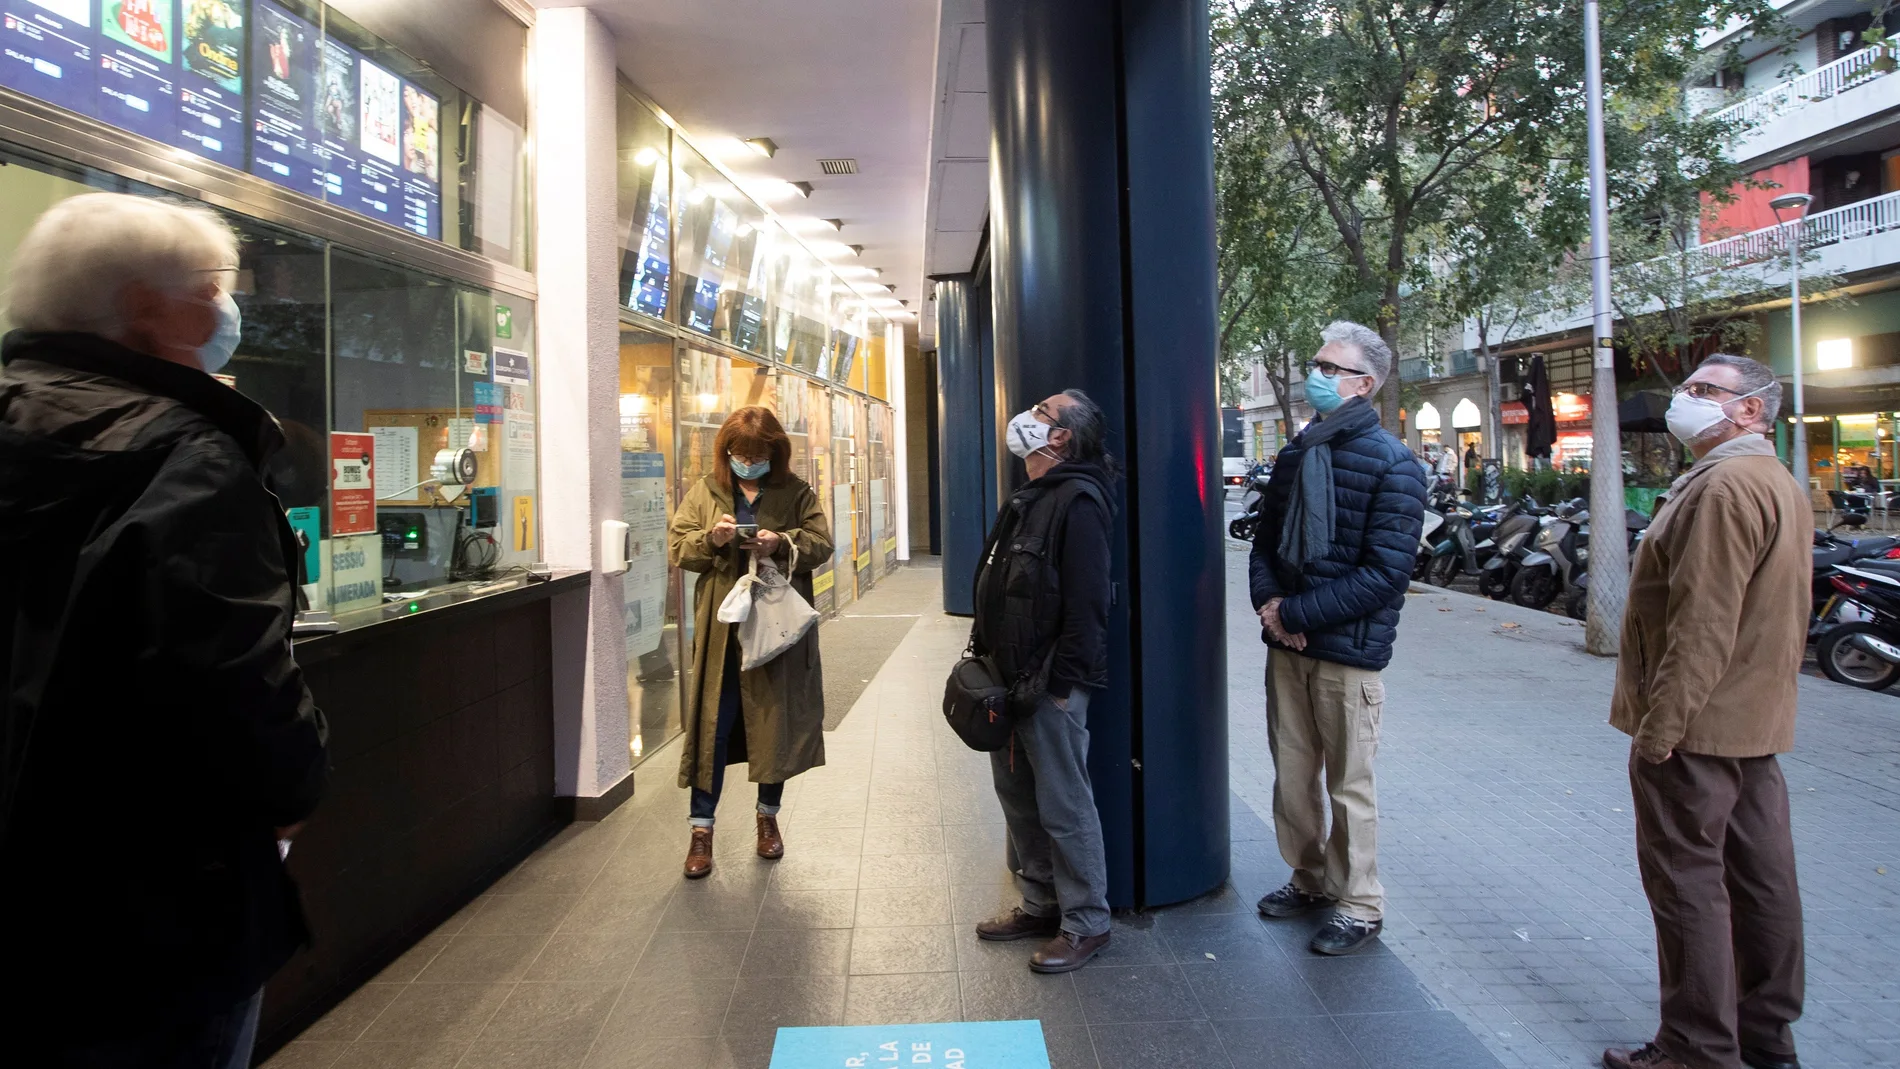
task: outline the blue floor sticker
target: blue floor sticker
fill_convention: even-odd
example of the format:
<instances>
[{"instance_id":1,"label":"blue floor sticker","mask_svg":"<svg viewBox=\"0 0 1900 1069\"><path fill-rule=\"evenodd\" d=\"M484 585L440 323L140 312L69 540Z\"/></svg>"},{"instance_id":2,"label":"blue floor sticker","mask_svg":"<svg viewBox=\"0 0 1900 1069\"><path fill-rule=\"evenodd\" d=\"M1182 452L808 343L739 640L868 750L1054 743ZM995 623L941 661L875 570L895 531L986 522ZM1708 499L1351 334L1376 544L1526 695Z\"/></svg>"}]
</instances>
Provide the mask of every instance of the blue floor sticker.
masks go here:
<instances>
[{"instance_id":1,"label":"blue floor sticker","mask_svg":"<svg viewBox=\"0 0 1900 1069\"><path fill-rule=\"evenodd\" d=\"M1024 1021L822 1027L780 1028L777 1033L770 1069L1051 1069L1040 1021Z\"/></svg>"}]
</instances>

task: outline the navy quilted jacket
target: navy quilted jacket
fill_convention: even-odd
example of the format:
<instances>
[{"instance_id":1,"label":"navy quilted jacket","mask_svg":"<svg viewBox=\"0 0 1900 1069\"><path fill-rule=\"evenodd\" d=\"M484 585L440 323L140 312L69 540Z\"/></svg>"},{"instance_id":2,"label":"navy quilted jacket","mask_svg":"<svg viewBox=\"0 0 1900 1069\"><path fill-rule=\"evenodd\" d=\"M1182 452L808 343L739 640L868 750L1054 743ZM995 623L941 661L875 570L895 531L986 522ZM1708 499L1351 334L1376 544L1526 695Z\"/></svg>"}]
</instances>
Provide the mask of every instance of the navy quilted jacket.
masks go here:
<instances>
[{"instance_id":1,"label":"navy quilted jacket","mask_svg":"<svg viewBox=\"0 0 1900 1069\"><path fill-rule=\"evenodd\" d=\"M1418 463L1406 445L1379 425L1377 412L1362 398L1354 398L1326 419L1351 421L1356 426L1331 440L1335 511L1332 553L1298 571L1289 568L1277 552L1284 515L1306 449L1299 435L1278 455L1265 495L1265 504L1249 563L1251 594L1256 610L1274 597L1284 598L1279 613L1286 630L1306 637L1305 656L1371 670L1383 669L1391 659L1400 612L1413 568L1427 489Z\"/></svg>"}]
</instances>

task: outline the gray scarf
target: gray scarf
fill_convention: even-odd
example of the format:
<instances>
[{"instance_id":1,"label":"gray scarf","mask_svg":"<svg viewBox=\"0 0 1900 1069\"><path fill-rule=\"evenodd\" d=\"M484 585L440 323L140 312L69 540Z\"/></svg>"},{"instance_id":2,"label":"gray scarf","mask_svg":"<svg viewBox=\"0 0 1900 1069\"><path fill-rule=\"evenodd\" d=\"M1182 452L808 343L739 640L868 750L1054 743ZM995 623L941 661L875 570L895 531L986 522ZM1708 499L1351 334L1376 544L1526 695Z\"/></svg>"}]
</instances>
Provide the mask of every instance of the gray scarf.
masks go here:
<instances>
[{"instance_id":1,"label":"gray scarf","mask_svg":"<svg viewBox=\"0 0 1900 1069\"><path fill-rule=\"evenodd\" d=\"M1302 572L1308 563L1323 559L1331 553L1335 523L1335 502L1331 442L1335 438L1354 436L1368 427L1378 426L1378 414L1364 398L1355 397L1323 419L1317 419L1301 432L1298 440L1304 449L1289 496L1280 534L1279 554L1286 567Z\"/></svg>"}]
</instances>

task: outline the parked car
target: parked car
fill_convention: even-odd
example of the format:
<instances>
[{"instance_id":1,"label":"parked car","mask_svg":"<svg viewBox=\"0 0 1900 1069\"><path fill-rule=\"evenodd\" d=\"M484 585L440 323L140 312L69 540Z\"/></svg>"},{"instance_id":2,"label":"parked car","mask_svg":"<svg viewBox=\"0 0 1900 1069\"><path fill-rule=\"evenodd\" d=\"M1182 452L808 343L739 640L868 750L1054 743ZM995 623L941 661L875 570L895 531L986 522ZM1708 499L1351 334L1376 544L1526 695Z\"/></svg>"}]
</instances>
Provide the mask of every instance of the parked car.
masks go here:
<instances>
[{"instance_id":1,"label":"parked car","mask_svg":"<svg viewBox=\"0 0 1900 1069\"><path fill-rule=\"evenodd\" d=\"M1246 488L1249 484L1249 473L1255 464L1246 457L1224 457L1223 462L1223 489Z\"/></svg>"}]
</instances>

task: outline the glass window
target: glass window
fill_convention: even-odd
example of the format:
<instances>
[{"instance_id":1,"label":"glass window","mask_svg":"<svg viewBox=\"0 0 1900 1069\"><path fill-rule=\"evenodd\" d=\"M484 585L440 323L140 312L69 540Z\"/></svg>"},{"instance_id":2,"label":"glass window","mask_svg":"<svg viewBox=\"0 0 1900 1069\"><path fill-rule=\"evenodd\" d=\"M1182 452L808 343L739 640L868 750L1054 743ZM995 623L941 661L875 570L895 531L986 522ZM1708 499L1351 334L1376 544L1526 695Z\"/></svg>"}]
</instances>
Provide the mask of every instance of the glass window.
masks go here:
<instances>
[{"instance_id":1,"label":"glass window","mask_svg":"<svg viewBox=\"0 0 1900 1069\"><path fill-rule=\"evenodd\" d=\"M675 252L679 274L679 322L693 330L740 349L763 353L768 342L764 332L766 276L759 252L771 242L764 239L764 212L697 153L681 144L675 152L673 184L677 194Z\"/></svg>"},{"instance_id":2,"label":"glass window","mask_svg":"<svg viewBox=\"0 0 1900 1069\"><path fill-rule=\"evenodd\" d=\"M848 508L842 513L837 512L832 489L836 467L833 461L836 455L832 438L832 413L830 393L823 385L811 380L802 380L806 394L808 433L813 457L813 478L808 480L818 498L834 537L834 546L848 541L848 532L840 532L839 515L849 516ZM814 607L822 613L829 613L840 605L836 588L839 573L833 565L837 557L834 549L834 556L820 564L813 572Z\"/></svg>"},{"instance_id":3,"label":"glass window","mask_svg":"<svg viewBox=\"0 0 1900 1069\"><path fill-rule=\"evenodd\" d=\"M690 660L681 644L681 585L668 563L667 532L674 506L668 475L669 457L674 455L675 342L669 336L634 327L622 327L620 342L620 375L621 511L632 545L629 569L622 578L623 608L628 666L629 754L635 765L680 731L680 677Z\"/></svg>"},{"instance_id":4,"label":"glass window","mask_svg":"<svg viewBox=\"0 0 1900 1069\"><path fill-rule=\"evenodd\" d=\"M270 410L281 422L288 443L266 473L292 524L312 547L304 562L310 606L337 612L346 624L368 622L392 594L402 601L502 577L539 558L534 302L427 274L242 217L226 217L241 238L234 295L244 318L241 340L221 379ZM51 203L97 188L140 194L156 192L125 180L7 153L0 168L0 272L26 229ZM364 486L339 481L339 462L360 462L369 460Z\"/></svg>"},{"instance_id":5,"label":"glass window","mask_svg":"<svg viewBox=\"0 0 1900 1069\"><path fill-rule=\"evenodd\" d=\"M618 218L622 252L619 297L622 306L659 319L667 316L671 284L670 132L654 114L623 89L618 94L617 118Z\"/></svg>"},{"instance_id":6,"label":"glass window","mask_svg":"<svg viewBox=\"0 0 1900 1069\"><path fill-rule=\"evenodd\" d=\"M858 482L860 478L859 435L859 399L843 391L832 391L830 395L832 450L831 518L834 540L835 607L841 609L855 601L860 593L858 570L861 524Z\"/></svg>"},{"instance_id":7,"label":"glass window","mask_svg":"<svg viewBox=\"0 0 1900 1069\"><path fill-rule=\"evenodd\" d=\"M867 548L872 557L872 574L881 578L896 566L895 489L892 432L893 415L890 406L876 402L868 402L868 515L869 537Z\"/></svg>"}]
</instances>

